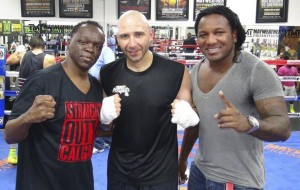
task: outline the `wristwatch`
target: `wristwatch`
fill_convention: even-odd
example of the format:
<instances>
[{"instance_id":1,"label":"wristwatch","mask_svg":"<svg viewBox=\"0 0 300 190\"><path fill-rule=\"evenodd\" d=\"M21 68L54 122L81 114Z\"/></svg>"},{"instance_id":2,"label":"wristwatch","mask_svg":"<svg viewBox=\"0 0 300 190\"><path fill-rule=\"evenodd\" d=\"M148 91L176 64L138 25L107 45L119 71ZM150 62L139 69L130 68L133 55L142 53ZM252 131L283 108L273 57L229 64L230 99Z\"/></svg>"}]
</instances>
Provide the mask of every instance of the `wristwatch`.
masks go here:
<instances>
[{"instance_id":1,"label":"wristwatch","mask_svg":"<svg viewBox=\"0 0 300 190\"><path fill-rule=\"evenodd\" d=\"M247 131L246 132L246 133L250 133L255 131L259 129L260 125L259 127L259 122L258 121L255 117L251 116L247 116L248 122L251 124L252 128Z\"/></svg>"}]
</instances>

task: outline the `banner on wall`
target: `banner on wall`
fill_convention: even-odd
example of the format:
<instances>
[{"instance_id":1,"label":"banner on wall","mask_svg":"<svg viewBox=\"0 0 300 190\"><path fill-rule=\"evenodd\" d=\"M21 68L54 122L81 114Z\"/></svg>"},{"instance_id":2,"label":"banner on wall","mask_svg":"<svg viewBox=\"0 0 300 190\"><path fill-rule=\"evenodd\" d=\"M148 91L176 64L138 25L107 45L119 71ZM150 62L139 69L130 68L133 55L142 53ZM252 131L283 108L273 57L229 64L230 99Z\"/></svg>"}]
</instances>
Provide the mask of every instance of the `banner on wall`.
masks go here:
<instances>
[{"instance_id":1,"label":"banner on wall","mask_svg":"<svg viewBox=\"0 0 300 190\"><path fill-rule=\"evenodd\" d=\"M8 20L0 19L0 34L1 36L14 35L21 35L23 32L24 31L23 26L24 24L22 20Z\"/></svg>"},{"instance_id":2,"label":"banner on wall","mask_svg":"<svg viewBox=\"0 0 300 190\"><path fill-rule=\"evenodd\" d=\"M290 59L295 60L300 60L300 26L279 26L279 35L278 40L279 42L277 52L279 54L281 53L285 55L289 56Z\"/></svg>"},{"instance_id":3,"label":"banner on wall","mask_svg":"<svg viewBox=\"0 0 300 190\"><path fill-rule=\"evenodd\" d=\"M246 33L246 39L244 45L243 43L244 50L249 52L255 55L261 59L264 60L272 60L277 58L278 56L277 51L278 43L279 31L279 27L277 26L255 26L249 25L251 26L244 26Z\"/></svg>"},{"instance_id":4,"label":"banner on wall","mask_svg":"<svg viewBox=\"0 0 300 190\"><path fill-rule=\"evenodd\" d=\"M24 33L27 34L37 34L41 33L54 34L60 34L69 35L71 32L74 26L70 25L36 25L38 26L32 25L26 25L28 26L24 26Z\"/></svg>"}]
</instances>

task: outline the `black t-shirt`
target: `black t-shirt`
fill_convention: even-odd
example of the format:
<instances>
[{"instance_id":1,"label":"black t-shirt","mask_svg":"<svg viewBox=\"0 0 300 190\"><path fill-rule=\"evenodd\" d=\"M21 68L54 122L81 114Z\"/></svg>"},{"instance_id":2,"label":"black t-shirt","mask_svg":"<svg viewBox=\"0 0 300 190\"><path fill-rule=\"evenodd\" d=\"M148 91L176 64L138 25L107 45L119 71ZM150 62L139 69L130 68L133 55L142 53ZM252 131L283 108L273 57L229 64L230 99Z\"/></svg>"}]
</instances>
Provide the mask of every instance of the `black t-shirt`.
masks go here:
<instances>
[{"instance_id":1,"label":"black t-shirt","mask_svg":"<svg viewBox=\"0 0 300 190\"><path fill-rule=\"evenodd\" d=\"M56 102L56 110L54 118L41 123L34 124L30 127L28 137L19 143L18 154L18 163L16 189L19 190L82 190L94 190L94 184L91 157L97 129L99 122L99 117L102 99L103 99L101 84L93 77L89 75L91 86L89 90L86 94L82 93L73 83L67 75L59 63L44 69L36 72L27 79L17 97L9 119L16 118L29 109L37 95L52 95Z\"/></svg>"},{"instance_id":2,"label":"black t-shirt","mask_svg":"<svg viewBox=\"0 0 300 190\"><path fill-rule=\"evenodd\" d=\"M171 123L171 104L178 94L184 74L184 65L154 54L152 65L146 71L140 72L134 72L128 69L124 58L115 61L102 67L100 73L103 88L108 96L118 93L121 98L121 111L120 116L116 119L108 161L108 177L131 184L138 185L153 185L176 180L178 175L178 157L177 128L175 124Z\"/></svg>"},{"instance_id":3,"label":"black t-shirt","mask_svg":"<svg viewBox=\"0 0 300 190\"><path fill-rule=\"evenodd\" d=\"M197 45L197 44L194 38L189 38L191 39L185 39L183 43L183 45ZM191 53L197 48L195 47L187 47L185 52L190 53Z\"/></svg>"}]
</instances>

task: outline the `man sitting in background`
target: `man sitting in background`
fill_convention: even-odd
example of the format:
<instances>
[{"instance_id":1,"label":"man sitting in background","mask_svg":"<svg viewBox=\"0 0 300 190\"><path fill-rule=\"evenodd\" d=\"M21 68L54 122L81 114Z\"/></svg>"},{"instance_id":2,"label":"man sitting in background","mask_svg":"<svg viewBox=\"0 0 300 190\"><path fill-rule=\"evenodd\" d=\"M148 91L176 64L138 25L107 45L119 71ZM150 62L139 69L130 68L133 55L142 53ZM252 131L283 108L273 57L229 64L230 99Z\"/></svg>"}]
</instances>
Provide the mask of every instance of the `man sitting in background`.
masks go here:
<instances>
[{"instance_id":1,"label":"man sitting in background","mask_svg":"<svg viewBox=\"0 0 300 190\"><path fill-rule=\"evenodd\" d=\"M184 40L183 44L184 50L185 48L185 53L193 53L196 48L197 47L193 47L191 46L196 46L197 44L195 40L192 36L190 32L187 35L187 39ZM194 56L186 56L186 60L190 59L194 59L196 57ZM184 47L187 46L189 47Z\"/></svg>"}]
</instances>

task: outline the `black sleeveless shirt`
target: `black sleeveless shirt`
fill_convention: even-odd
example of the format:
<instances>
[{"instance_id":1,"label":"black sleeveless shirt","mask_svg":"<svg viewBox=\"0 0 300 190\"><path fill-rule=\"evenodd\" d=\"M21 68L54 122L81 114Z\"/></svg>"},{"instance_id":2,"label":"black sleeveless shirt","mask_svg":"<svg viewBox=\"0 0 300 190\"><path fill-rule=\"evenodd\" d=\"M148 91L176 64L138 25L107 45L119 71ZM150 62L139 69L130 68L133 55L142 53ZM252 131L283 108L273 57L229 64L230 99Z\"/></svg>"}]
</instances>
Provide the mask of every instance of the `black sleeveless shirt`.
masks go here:
<instances>
[{"instance_id":1,"label":"black sleeveless shirt","mask_svg":"<svg viewBox=\"0 0 300 190\"><path fill-rule=\"evenodd\" d=\"M46 53L41 53L36 55L31 51L27 51L29 52L26 52L22 60L20 67L18 82L19 84L19 88L21 88L24 83L29 76L35 71L43 69L43 64Z\"/></svg>"},{"instance_id":2,"label":"black sleeveless shirt","mask_svg":"<svg viewBox=\"0 0 300 190\"><path fill-rule=\"evenodd\" d=\"M151 65L146 71L140 72L134 72L128 69L126 65L126 58L122 58L102 67L100 72L101 80L104 90L108 96L118 93L121 98L121 115L116 119L108 161L108 176L117 180L136 185L154 185L176 180L178 175L178 155L177 126L171 122L171 105L178 93L182 82L184 71L184 65L155 54Z\"/></svg>"}]
</instances>

